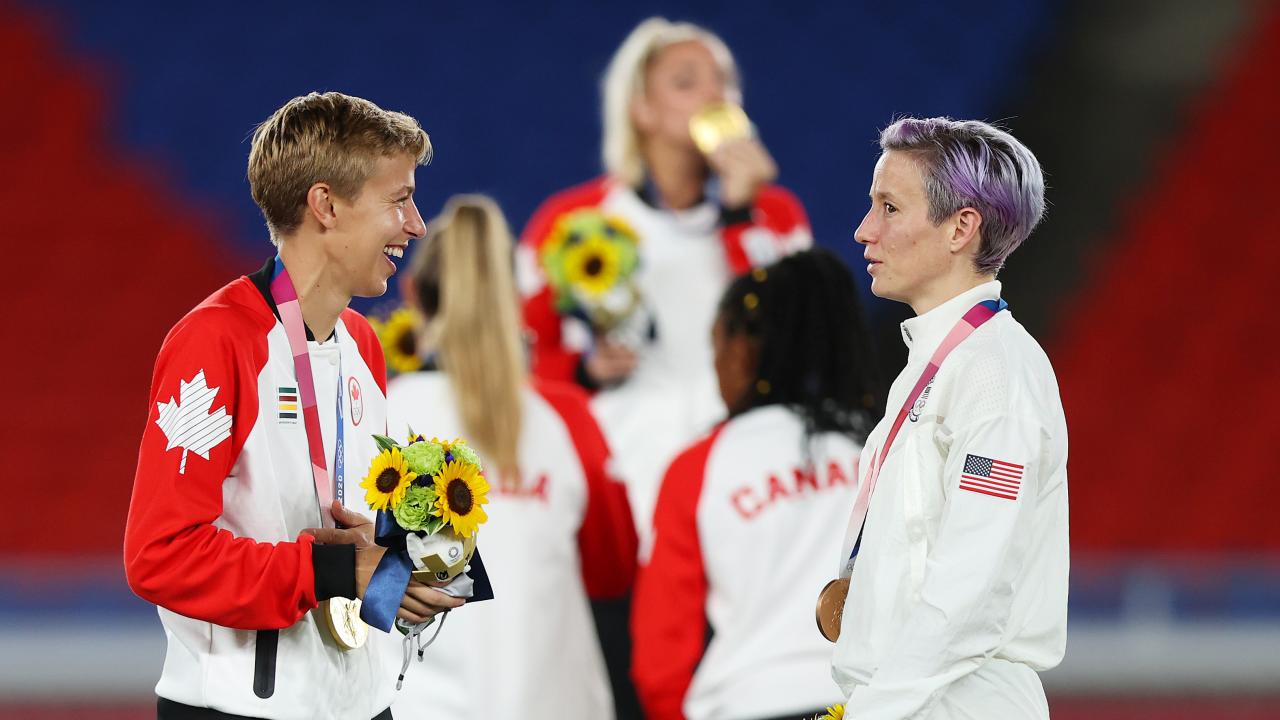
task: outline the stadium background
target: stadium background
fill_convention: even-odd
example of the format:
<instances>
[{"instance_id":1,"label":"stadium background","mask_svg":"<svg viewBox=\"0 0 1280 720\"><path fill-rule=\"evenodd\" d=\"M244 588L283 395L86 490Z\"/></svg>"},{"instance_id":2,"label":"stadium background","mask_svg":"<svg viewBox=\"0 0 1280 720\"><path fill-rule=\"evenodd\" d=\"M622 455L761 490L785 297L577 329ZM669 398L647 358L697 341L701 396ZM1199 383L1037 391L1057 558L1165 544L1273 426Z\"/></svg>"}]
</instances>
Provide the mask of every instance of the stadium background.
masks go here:
<instances>
[{"instance_id":1,"label":"stadium background","mask_svg":"<svg viewBox=\"0 0 1280 720\"><path fill-rule=\"evenodd\" d=\"M862 269L851 235L865 208L877 130L899 113L1001 120L1037 153L1048 173L1050 209L1045 224L1011 260L1003 279L1014 313L1042 340L1057 368L1070 426L1073 563L1070 645L1065 663L1045 677L1055 718L1280 718L1280 532L1275 521L1280 388L1275 357L1280 316L1267 308L1280 255L1280 132L1280 4L1258 0L975 0L966 3L668 2L637 4L479 2L402 4L176 3L0 0L0 193L6 214L0 230L11 289L0 436L9 514L0 525L0 717L146 718L164 642L152 609L128 593L119 564L121 536L153 357L165 332L183 312L230 278L257 268L271 248L243 176L251 128L287 98L311 90L340 89L417 116L434 139L436 160L418 173L420 209L433 215L451 192L480 191L496 196L517 228L551 192L598 174L598 81L612 52L636 21L654 13L703 23L725 37L743 70L746 108L781 168L781 181L806 203L817 239ZM904 309L866 295L886 366L895 372L904 358L896 327Z\"/></svg>"}]
</instances>

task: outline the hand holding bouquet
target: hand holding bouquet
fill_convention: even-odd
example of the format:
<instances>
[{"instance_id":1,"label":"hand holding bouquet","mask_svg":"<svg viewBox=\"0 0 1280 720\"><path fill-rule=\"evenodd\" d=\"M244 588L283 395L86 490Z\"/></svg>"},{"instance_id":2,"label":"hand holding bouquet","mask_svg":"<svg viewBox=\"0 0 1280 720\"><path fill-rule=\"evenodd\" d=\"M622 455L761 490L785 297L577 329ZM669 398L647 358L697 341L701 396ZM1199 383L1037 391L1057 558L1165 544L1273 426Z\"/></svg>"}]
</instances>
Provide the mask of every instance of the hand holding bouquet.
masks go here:
<instances>
[{"instance_id":1,"label":"hand holding bouquet","mask_svg":"<svg viewBox=\"0 0 1280 720\"><path fill-rule=\"evenodd\" d=\"M478 526L488 519L482 506L487 503L489 486L483 475L479 456L463 441L444 442L434 438L428 440L412 433L404 446L385 436L373 436L381 450L361 484L369 507L376 511L376 541L387 549L367 588L360 617L371 626L389 631L394 622L397 608L411 577L422 582L449 582L461 575L474 554Z\"/></svg>"}]
</instances>

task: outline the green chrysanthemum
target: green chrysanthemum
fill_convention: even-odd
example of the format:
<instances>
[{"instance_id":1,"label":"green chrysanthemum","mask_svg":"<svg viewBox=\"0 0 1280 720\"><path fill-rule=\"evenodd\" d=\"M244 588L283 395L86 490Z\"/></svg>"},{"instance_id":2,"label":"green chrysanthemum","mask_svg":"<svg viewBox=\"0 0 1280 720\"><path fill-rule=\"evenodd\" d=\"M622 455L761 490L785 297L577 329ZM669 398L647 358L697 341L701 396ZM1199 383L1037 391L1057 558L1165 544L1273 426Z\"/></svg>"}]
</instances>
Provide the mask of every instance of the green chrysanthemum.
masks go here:
<instances>
[{"instance_id":1,"label":"green chrysanthemum","mask_svg":"<svg viewBox=\"0 0 1280 720\"><path fill-rule=\"evenodd\" d=\"M425 477L437 475L442 469L444 462L444 450L440 445L434 442L416 442L403 449L402 453L410 469L419 476Z\"/></svg>"},{"instance_id":2,"label":"green chrysanthemum","mask_svg":"<svg viewBox=\"0 0 1280 720\"><path fill-rule=\"evenodd\" d=\"M482 471L481 461L477 453L469 446L461 442L451 444L450 450L455 460L476 466L478 471ZM431 473L432 475L439 474L438 473Z\"/></svg>"},{"instance_id":3,"label":"green chrysanthemum","mask_svg":"<svg viewBox=\"0 0 1280 720\"><path fill-rule=\"evenodd\" d=\"M423 531L432 518L437 498L434 488L412 485L406 490L404 498L394 510L393 514L398 524L403 528L410 531Z\"/></svg>"}]
</instances>

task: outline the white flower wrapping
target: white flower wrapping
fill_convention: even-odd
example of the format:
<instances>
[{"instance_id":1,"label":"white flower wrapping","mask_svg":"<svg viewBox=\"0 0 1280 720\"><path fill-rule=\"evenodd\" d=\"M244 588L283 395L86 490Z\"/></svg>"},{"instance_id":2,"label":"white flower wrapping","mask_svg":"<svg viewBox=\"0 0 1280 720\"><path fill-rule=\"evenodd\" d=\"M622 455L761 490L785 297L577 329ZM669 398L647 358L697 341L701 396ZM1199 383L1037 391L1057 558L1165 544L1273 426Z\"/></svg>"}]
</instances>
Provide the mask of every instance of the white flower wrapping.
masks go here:
<instances>
[{"instance_id":1,"label":"white flower wrapping","mask_svg":"<svg viewBox=\"0 0 1280 720\"><path fill-rule=\"evenodd\" d=\"M415 568L412 577L420 582L439 582L453 579L464 572L475 551L475 536L463 539L447 528L434 534L426 535L411 532L406 535L406 551Z\"/></svg>"}]
</instances>

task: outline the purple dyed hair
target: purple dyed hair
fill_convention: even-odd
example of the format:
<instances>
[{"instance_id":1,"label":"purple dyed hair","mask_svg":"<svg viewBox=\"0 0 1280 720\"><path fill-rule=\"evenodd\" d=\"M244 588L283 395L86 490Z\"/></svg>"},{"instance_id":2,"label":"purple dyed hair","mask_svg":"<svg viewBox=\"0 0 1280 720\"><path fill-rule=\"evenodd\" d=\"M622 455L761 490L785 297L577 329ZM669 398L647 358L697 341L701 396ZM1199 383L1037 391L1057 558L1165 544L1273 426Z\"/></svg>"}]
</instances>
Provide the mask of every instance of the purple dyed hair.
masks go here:
<instances>
[{"instance_id":1,"label":"purple dyed hair","mask_svg":"<svg viewBox=\"0 0 1280 720\"><path fill-rule=\"evenodd\" d=\"M994 274L1001 269L1009 255L1028 237L1043 215L1045 207L1043 174L1039 163L1032 152L1006 131L979 121L957 121L942 117L922 119L908 117L899 119L883 130L880 136L880 147L885 151L891 150L911 153L920 163L929 205L929 220L936 225L963 208L977 209L982 218L979 250L975 258L976 270L982 274Z\"/></svg>"}]
</instances>

